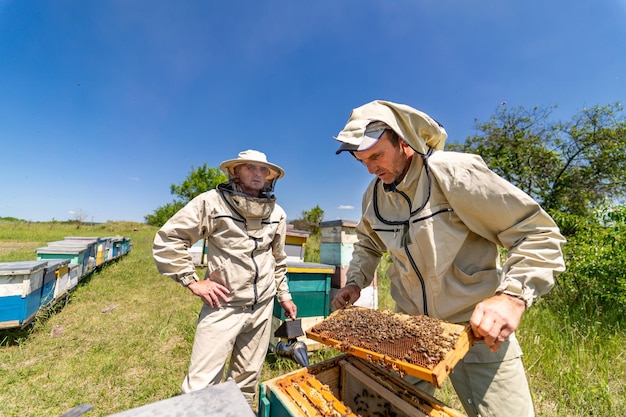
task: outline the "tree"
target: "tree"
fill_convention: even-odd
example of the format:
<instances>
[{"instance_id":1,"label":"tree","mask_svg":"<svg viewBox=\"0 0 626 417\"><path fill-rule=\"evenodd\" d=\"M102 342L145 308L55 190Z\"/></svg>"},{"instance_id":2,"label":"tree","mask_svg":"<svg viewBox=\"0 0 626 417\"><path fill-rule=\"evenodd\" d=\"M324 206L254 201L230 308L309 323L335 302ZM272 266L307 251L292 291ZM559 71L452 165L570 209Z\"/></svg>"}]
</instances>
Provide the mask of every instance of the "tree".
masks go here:
<instances>
[{"instance_id":1,"label":"tree","mask_svg":"<svg viewBox=\"0 0 626 417\"><path fill-rule=\"evenodd\" d=\"M220 184L228 180L227 176L218 168L209 168L206 163L196 169L192 166L191 171L184 181L179 185L173 184L170 187L170 192L178 197L171 202L163 206L158 207L153 214L146 215L144 219L147 224L160 227L179 210L195 197L200 194L215 188Z\"/></svg>"},{"instance_id":2,"label":"tree","mask_svg":"<svg viewBox=\"0 0 626 417\"><path fill-rule=\"evenodd\" d=\"M296 219L289 222L297 229L300 230L304 230L308 231L312 233L316 233L319 229L319 225L323 220L324 215L324 211L318 205L308 211L302 211L301 218Z\"/></svg>"},{"instance_id":3,"label":"tree","mask_svg":"<svg viewBox=\"0 0 626 417\"><path fill-rule=\"evenodd\" d=\"M194 169L192 165L192 170L186 179L179 185L172 184L170 187L171 194L177 195L182 201L187 202L203 192L216 188L220 184L226 182L228 179L226 175L218 168L209 168L206 163L196 169Z\"/></svg>"},{"instance_id":4,"label":"tree","mask_svg":"<svg viewBox=\"0 0 626 417\"><path fill-rule=\"evenodd\" d=\"M583 109L567 123L549 121L553 108L536 107L529 109L500 105L493 116L485 123L474 122L479 135L467 138L465 144L449 144L448 149L479 154L493 170L528 193L547 209L580 215L587 215L593 207L607 199L618 199L626 194L626 125L622 106L618 103L607 105Z\"/></svg>"},{"instance_id":5,"label":"tree","mask_svg":"<svg viewBox=\"0 0 626 417\"><path fill-rule=\"evenodd\" d=\"M308 211L303 211L301 218L289 222L297 229L300 230L305 230L311 232L307 240L307 243L305 249L304 260L307 262L320 262L320 247L319 243L321 239L321 231L319 225L323 220L324 212L317 204L315 207Z\"/></svg>"},{"instance_id":6,"label":"tree","mask_svg":"<svg viewBox=\"0 0 626 417\"><path fill-rule=\"evenodd\" d=\"M69 212L73 217L76 222L77 226L76 228L79 229L87 218L89 214L85 211L81 209L75 209L77 210L72 210Z\"/></svg>"},{"instance_id":7,"label":"tree","mask_svg":"<svg viewBox=\"0 0 626 417\"><path fill-rule=\"evenodd\" d=\"M144 219L147 224L160 227L170 218L186 204L179 200L175 200L171 202L159 207L155 210L153 214L146 215Z\"/></svg>"},{"instance_id":8,"label":"tree","mask_svg":"<svg viewBox=\"0 0 626 417\"><path fill-rule=\"evenodd\" d=\"M324 213L323 209L320 208L318 204L315 207L308 211L303 211L302 213L303 219L307 226L307 228L310 232L315 233L319 230L319 224L323 221Z\"/></svg>"}]
</instances>

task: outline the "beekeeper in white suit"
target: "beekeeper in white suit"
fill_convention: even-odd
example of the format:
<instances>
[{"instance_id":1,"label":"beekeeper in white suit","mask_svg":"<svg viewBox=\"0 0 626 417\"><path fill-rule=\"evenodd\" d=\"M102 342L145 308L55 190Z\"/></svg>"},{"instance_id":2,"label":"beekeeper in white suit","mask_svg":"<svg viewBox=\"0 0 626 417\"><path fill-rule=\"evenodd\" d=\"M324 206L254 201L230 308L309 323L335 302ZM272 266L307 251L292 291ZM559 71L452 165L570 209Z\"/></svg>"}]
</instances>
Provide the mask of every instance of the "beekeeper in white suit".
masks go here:
<instances>
[{"instance_id":1,"label":"beekeeper in white suit","mask_svg":"<svg viewBox=\"0 0 626 417\"><path fill-rule=\"evenodd\" d=\"M182 384L182 392L186 393L220 383L227 364L227 377L235 380L251 407L269 344L274 297L278 299L287 317L295 318L297 310L289 291L286 275L287 267L285 250L286 214L277 203L273 192L276 181L284 176L284 171L278 165L268 162L265 154L254 150L240 152L238 158L225 161L219 167L228 175L229 181L196 197L177 213L158 231L154 240L153 254L159 272L177 281L204 301L198 320L188 373ZM208 243L207 272L204 281L198 278L192 259L187 250L196 242L206 238Z\"/></svg>"}]
</instances>

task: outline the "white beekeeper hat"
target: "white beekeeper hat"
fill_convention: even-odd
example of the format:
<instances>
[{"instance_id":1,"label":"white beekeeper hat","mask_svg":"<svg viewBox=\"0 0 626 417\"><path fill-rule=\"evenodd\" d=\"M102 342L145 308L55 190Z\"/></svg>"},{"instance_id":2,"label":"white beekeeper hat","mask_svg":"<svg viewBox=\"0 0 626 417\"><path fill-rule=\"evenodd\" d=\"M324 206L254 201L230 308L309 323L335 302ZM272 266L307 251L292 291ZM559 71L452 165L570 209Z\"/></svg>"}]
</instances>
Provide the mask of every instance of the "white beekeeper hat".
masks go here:
<instances>
[{"instance_id":1,"label":"white beekeeper hat","mask_svg":"<svg viewBox=\"0 0 626 417\"><path fill-rule=\"evenodd\" d=\"M284 170L280 167L272 163L268 162L265 154L255 150L247 150L239 153L237 159L226 160L220 164L220 169L226 173L230 177L235 175L234 168L239 165L250 163L263 165L270 170L270 175L265 179L272 180L282 178L284 175Z\"/></svg>"}]
</instances>

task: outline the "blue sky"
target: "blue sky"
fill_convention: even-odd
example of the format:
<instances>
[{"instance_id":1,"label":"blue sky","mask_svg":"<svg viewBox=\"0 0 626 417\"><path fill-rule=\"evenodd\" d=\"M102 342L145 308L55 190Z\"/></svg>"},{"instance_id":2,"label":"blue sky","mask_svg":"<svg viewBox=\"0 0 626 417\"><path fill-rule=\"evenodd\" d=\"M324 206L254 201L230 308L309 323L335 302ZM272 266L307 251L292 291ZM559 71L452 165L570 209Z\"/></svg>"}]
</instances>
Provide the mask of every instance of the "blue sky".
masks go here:
<instances>
[{"instance_id":1,"label":"blue sky","mask_svg":"<svg viewBox=\"0 0 626 417\"><path fill-rule=\"evenodd\" d=\"M247 149L259 149L287 172L276 188L277 199L292 220L319 204L328 219L358 220L362 192L371 178L365 169L348 155L334 155L338 144L331 138L341 130L352 109L377 98L411 105L431 115L446 127L450 141L458 142L475 133L473 120L486 121L503 101L510 106L557 106L552 118L567 120L584 107L623 101L626 94L626 0L564 1L321 0L308 2L294 0L168 1L0 0L0 217L16 217L34 221L67 220L82 212L88 221L128 220L140 222L158 207L171 202L170 185L182 182L194 167L207 163L211 168Z\"/></svg>"}]
</instances>

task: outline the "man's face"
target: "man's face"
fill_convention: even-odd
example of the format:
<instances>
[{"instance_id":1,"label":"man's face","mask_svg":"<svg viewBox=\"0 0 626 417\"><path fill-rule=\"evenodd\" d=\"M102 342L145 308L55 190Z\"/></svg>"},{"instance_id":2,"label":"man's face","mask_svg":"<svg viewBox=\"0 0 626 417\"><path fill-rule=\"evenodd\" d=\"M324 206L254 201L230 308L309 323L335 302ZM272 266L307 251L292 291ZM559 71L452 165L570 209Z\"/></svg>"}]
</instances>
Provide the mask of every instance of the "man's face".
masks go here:
<instances>
[{"instance_id":1,"label":"man's face","mask_svg":"<svg viewBox=\"0 0 626 417\"><path fill-rule=\"evenodd\" d=\"M235 166L235 172L239 178L239 183L244 193L256 197L266 184L266 179L270 174L270 170L265 165L250 163Z\"/></svg>"},{"instance_id":2,"label":"man's face","mask_svg":"<svg viewBox=\"0 0 626 417\"><path fill-rule=\"evenodd\" d=\"M386 184L390 184L403 179L409 157L405 151L406 145L402 139L396 148L389 139L389 133L387 130L375 144L367 150L354 152L356 159L363 163L371 174L373 174L380 178Z\"/></svg>"}]
</instances>

